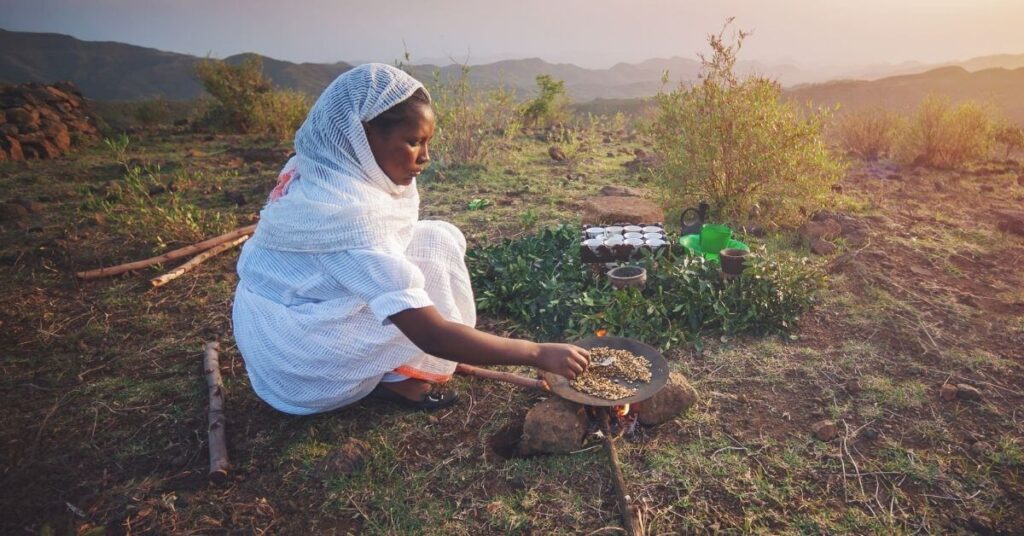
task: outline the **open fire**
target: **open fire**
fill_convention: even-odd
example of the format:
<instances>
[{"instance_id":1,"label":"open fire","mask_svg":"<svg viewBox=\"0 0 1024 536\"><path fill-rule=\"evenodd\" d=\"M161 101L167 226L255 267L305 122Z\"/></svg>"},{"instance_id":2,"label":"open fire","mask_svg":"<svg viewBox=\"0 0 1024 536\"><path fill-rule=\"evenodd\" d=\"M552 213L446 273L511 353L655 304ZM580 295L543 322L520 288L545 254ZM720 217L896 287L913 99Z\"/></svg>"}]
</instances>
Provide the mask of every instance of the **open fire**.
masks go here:
<instances>
[{"instance_id":1,"label":"open fire","mask_svg":"<svg viewBox=\"0 0 1024 536\"><path fill-rule=\"evenodd\" d=\"M625 435L632 436L635 432L638 421L636 413L631 411L631 404L607 407L587 406L586 411L589 423L588 432L593 433L600 432L611 437L616 438Z\"/></svg>"},{"instance_id":2,"label":"open fire","mask_svg":"<svg viewBox=\"0 0 1024 536\"><path fill-rule=\"evenodd\" d=\"M630 411L630 404L627 403L621 406L615 406L614 408L617 414L620 418L628 415Z\"/></svg>"}]
</instances>

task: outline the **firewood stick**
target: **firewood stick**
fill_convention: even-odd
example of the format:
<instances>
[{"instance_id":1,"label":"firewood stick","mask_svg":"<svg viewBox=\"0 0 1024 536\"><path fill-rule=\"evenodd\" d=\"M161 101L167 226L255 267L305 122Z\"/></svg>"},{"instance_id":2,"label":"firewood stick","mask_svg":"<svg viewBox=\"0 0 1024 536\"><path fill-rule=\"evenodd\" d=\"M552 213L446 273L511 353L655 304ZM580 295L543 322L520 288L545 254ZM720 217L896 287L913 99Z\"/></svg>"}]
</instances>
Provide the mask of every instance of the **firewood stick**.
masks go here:
<instances>
[{"instance_id":1,"label":"firewood stick","mask_svg":"<svg viewBox=\"0 0 1024 536\"><path fill-rule=\"evenodd\" d=\"M194 268L206 260L242 243L248 239L250 235L244 235L231 241L215 246L196 256L169 273L159 276L150 280L153 287L159 287L175 279Z\"/></svg>"},{"instance_id":2,"label":"firewood stick","mask_svg":"<svg viewBox=\"0 0 1024 536\"><path fill-rule=\"evenodd\" d=\"M456 372L465 375L489 379L509 383L526 388L532 389L549 390L547 383L544 380L531 378L507 372L491 370L460 363L456 368Z\"/></svg>"},{"instance_id":3,"label":"firewood stick","mask_svg":"<svg viewBox=\"0 0 1024 536\"><path fill-rule=\"evenodd\" d=\"M157 256L142 260L114 266L76 273L76 277L83 279L93 279L111 276L157 264L174 260L192 255L206 250L218 245L253 233L257 224L253 224L207 240Z\"/></svg>"},{"instance_id":4,"label":"firewood stick","mask_svg":"<svg viewBox=\"0 0 1024 536\"><path fill-rule=\"evenodd\" d=\"M626 488L613 439L608 421L608 417L606 413L601 424L603 434L602 441L604 448L609 459L612 481L617 503L619 507L625 533L629 536L643 535L643 530L637 522Z\"/></svg>"},{"instance_id":5,"label":"firewood stick","mask_svg":"<svg viewBox=\"0 0 1024 536\"><path fill-rule=\"evenodd\" d=\"M215 482L223 481L227 476L230 465L228 457L225 433L226 418L224 412L224 401L225 391L219 367L219 342L206 342L204 346L204 374L208 388L209 397L208 428L208 438L210 461L208 477Z\"/></svg>"}]
</instances>

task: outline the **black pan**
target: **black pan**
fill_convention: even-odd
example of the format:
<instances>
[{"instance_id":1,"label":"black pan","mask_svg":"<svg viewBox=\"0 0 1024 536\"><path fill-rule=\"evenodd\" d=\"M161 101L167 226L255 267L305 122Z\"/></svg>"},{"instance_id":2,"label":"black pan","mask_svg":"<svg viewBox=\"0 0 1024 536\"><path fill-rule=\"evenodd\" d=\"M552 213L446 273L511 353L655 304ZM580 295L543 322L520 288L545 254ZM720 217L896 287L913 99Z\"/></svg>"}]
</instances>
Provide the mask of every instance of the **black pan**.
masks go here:
<instances>
[{"instance_id":1,"label":"black pan","mask_svg":"<svg viewBox=\"0 0 1024 536\"><path fill-rule=\"evenodd\" d=\"M567 400L589 406L618 406L637 403L646 400L662 389L668 380L669 372L666 360L655 348L640 342L627 338L611 336L591 337L573 344L588 350L595 347L606 347L625 350L648 360L651 364L652 377L650 383L634 382L623 382L626 386L638 389L632 396L616 400L610 400L583 393L572 388L568 381L565 377L548 372L542 371L541 376L547 383L553 393Z\"/></svg>"}]
</instances>

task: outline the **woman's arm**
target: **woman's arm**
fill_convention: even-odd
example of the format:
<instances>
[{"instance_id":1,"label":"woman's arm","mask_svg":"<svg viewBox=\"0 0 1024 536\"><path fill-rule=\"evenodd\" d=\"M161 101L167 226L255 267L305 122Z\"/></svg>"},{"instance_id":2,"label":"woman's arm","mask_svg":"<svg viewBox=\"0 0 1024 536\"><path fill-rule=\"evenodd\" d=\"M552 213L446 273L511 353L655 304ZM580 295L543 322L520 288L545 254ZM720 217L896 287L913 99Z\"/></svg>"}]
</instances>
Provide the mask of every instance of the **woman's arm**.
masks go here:
<instances>
[{"instance_id":1,"label":"woman's arm","mask_svg":"<svg viewBox=\"0 0 1024 536\"><path fill-rule=\"evenodd\" d=\"M583 349L569 344L539 343L524 340L505 338L485 333L461 324L445 320L434 306L404 310L389 317L399 330L424 352L448 360L475 365L524 365L537 367L571 379L584 370L588 364L589 353Z\"/></svg>"}]
</instances>

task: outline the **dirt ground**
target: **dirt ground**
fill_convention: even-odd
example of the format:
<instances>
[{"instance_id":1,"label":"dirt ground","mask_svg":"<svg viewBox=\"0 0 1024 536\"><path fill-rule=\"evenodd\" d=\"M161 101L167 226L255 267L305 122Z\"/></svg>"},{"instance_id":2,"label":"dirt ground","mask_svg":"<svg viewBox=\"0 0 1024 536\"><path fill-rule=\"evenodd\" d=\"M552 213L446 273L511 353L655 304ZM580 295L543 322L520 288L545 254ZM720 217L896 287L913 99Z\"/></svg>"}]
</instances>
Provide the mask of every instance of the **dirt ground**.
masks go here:
<instances>
[{"instance_id":1,"label":"dirt ground","mask_svg":"<svg viewBox=\"0 0 1024 536\"><path fill-rule=\"evenodd\" d=\"M276 412L253 395L231 335L230 312L237 252L227 253L161 289L149 289L148 280L171 265L91 282L76 281L74 271L143 258L253 221L288 147L229 137L161 133L137 137L124 155L98 146L56 161L0 165L0 181L8 199L28 205L27 213L0 221L2 366L0 433L0 534L615 534L621 531L604 455L593 439L581 452L562 456L507 458L494 451L492 437L519 420L541 395L487 382L455 379L464 399L452 409L425 415L371 400L324 416L296 417ZM681 347L668 353L672 369L686 374L702 397L686 416L619 441L625 476L649 534L727 533L732 534L1024 534L1024 238L996 230L993 209L1024 207L1023 169L1014 162L991 162L960 171L909 170L890 163L854 163L830 214L844 229L835 254L817 260L829 275L829 288L791 338L707 340L703 352ZM644 187L627 169L629 140L576 154L571 165L551 162L541 141L521 140L515 158L491 169L463 170L422 184L424 214L453 220L476 244L577 217L581 199L608 183ZM202 342L220 340L233 471L224 485L207 483L206 392L200 369ZM794 232L765 237L768 247L808 252ZM944 382L977 388L979 398L940 399ZM354 437L366 445L359 460L340 457L336 449ZM814 424L825 419L836 424L838 436L826 442L813 438ZM485 197L495 202L485 210L469 210L467 200ZM502 319L484 319L483 327L502 333ZM161 166L132 174L133 165Z\"/></svg>"}]
</instances>

